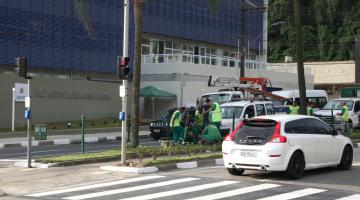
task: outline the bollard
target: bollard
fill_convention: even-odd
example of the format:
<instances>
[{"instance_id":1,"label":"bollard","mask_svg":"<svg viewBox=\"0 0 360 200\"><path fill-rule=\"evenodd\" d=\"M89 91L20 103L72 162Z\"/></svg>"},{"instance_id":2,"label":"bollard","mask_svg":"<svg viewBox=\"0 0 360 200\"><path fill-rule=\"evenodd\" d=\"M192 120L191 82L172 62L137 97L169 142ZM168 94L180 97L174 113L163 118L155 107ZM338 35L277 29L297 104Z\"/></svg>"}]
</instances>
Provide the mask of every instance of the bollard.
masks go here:
<instances>
[{"instance_id":1,"label":"bollard","mask_svg":"<svg viewBox=\"0 0 360 200\"><path fill-rule=\"evenodd\" d=\"M232 120L232 131L234 131L235 127L235 113L233 113Z\"/></svg>"},{"instance_id":2,"label":"bollard","mask_svg":"<svg viewBox=\"0 0 360 200\"><path fill-rule=\"evenodd\" d=\"M84 120L85 118L83 114L81 116L81 129L82 133L81 148L82 154L86 153L85 152L85 143L84 139L85 141L84 134L85 134L84 129L85 129Z\"/></svg>"}]
</instances>

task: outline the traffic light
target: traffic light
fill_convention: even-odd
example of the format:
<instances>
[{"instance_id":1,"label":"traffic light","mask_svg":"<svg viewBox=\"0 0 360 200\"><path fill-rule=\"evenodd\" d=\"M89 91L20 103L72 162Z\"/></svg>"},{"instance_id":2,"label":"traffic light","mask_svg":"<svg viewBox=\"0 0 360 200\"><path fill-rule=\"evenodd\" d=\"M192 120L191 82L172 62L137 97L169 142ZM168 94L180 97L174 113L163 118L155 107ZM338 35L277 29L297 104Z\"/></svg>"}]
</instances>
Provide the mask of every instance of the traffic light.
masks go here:
<instances>
[{"instance_id":1,"label":"traffic light","mask_svg":"<svg viewBox=\"0 0 360 200\"><path fill-rule=\"evenodd\" d=\"M20 77L22 77L26 79L28 78L27 73L27 61L25 57L19 57L15 59L16 61L16 65L15 70L16 74Z\"/></svg>"},{"instance_id":2,"label":"traffic light","mask_svg":"<svg viewBox=\"0 0 360 200\"><path fill-rule=\"evenodd\" d=\"M117 75L120 79L125 80L126 80L130 70L128 67L128 66L130 59L129 57L122 57L118 56L117 71Z\"/></svg>"}]
</instances>

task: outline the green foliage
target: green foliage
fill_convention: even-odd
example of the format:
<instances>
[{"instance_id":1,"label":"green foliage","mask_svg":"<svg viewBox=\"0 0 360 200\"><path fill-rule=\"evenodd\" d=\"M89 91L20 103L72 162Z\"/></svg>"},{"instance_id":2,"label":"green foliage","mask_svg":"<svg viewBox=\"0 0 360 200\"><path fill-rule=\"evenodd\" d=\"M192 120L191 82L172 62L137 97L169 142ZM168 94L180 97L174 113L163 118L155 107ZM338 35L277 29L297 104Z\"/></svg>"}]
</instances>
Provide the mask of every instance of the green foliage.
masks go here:
<instances>
[{"instance_id":1,"label":"green foliage","mask_svg":"<svg viewBox=\"0 0 360 200\"><path fill-rule=\"evenodd\" d=\"M354 44L355 36L360 34L360 1L352 0L319 0L307 1L303 0L301 9L302 19L302 28L304 48L304 57L306 61L320 61L343 60L354 60ZM283 62L284 56L289 55L296 58L295 50L296 46L294 31L294 24L293 1L285 0L273 0L269 2L269 24L281 21L287 22L279 26L274 26L269 29L269 48L268 56L269 62Z\"/></svg>"}]
</instances>

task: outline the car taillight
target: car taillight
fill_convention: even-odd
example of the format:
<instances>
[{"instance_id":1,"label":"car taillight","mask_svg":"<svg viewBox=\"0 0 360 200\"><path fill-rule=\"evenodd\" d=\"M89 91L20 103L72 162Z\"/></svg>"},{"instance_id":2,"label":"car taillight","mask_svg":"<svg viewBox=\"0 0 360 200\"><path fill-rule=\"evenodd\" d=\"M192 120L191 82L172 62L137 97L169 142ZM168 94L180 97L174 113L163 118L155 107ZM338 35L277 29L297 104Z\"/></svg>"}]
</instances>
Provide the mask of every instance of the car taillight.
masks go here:
<instances>
[{"instance_id":1,"label":"car taillight","mask_svg":"<svg viewBox=\"0 0 360 200\"><path fill-rule=\"evenodd\" d=\"M224 138L224 141L234 141L235 139L235 135L238 130L244 125L244 123L242 120L235 129L236 130L234 130L230 133Z\"/></svg>"},{"instance_id":2,"label":"car taillight","mask_svg":"<svg viewBox=\"0 0 360 200\"><path fill-rule=\"evenodd\" d=\"M287 141L287 140L286 136L282 136L280 132L281 132L281 126L280 122L278 122L275 127L273 135L269 142L274 143L286 143Z\"/></svg>"}]
</instances>

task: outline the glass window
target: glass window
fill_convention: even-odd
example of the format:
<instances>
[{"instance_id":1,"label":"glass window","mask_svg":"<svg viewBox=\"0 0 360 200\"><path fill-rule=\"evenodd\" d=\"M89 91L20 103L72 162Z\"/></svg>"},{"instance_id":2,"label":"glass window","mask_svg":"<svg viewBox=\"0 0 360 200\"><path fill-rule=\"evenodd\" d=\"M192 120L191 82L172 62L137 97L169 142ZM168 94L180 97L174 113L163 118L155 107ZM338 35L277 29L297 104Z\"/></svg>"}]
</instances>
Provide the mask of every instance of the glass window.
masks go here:
<instances>
[{"instance_id":1,"label":"glass window","mask_svg":"<svg viewBox=\"0 0 360 200\"><path fill-rule=\"evenodd\" d=\"M320 97L318 98L319 102L318 104L319 108L323 108L326 104L327 103L327 99L324 97Z\"/></svg>"},{"instance_id":2,"label":"glass window","mask_svg":"<svg viewBox=\"0 0 360 200\"><path fill-rule=\"evenodd\" d=\"M356 101L355 104L354 108L354 112L359 112L360 110L360 101Z\"/></svg>"},{"instance_id":3,"label":"glass window","mask_svg":"<svg viewBox=\"0 0 360 200\"><path fill-rule=\"evenodd\" d=\"M165 46L167 48L172 48L172 42L166 41Z\"/></svg>"},{"instance_id":4,"label":"glass window","mask_svg":"<svg viewBox=\"0 0 360 200\"><path fill-rule=\"evenodd\" d=\"M251 106L247 106L245 110L244 117L248 116L246 117L250 118L255 117L255 110L253 105L249 105Z\"/></svg>"},{"instance_id":5,"label":"glass window","mask_svg":"<svg viewBox=\"0 0 360 200\"><path fill-rule=\"evenodd\" d=\"M145 45L150 45L150 40L146 38L143 38L142 40L142 44Z\"/></svg>"},{"instance_id":6,"label":"glass window","mask_svg":"<svg viewBox=\"0 0 360 200\"><path fill-rule=\"evenodd\" d=\"M275 127L277 123L275 121L271 120L263 120L259 121L255 120L245 120L243 126L238 129L235 135L235 142L239 144L247 144L249 145L260 144L262 145L267 143L273 135L275 128Z\"/></svg>"},{"instance_id":7,"label":"glass window","mask_svg":"<svg viewBox=\"0 0 360 200\"><path fill-rule=\"evenodd\" d=\"M347 107L348 106L350 112L352 110L354 102L351 100L330 100L324 107L323 109L328 110L332 109L341 110L343 102L346 102Z\"/></svg>"},{"instance_id":8,"label":"glass window","mask_svg":"<svg viewBox=\"0 0 360 200\"><path fill-rule=\"evenodd\" d=\"M233 114L235 114L235 118L240 118L242 113L243 107L241 106L223 106L222 108L221 106L222 114L222 118L225 119L231 119L233 118Z\"/></svg>"},{"instance_id":9,"label":"glass window","mask_svg":"<svg viewBox=\"0 0 360 200\"><path fill-rule=\"evenodd\" d=\"M274 108L273 104L265 104L267 113L267 115L273 115L274 113Z\"/></svg>"},{"instance_id":10,"label":"glass window","mask_svg":"<svg viewBox=\"0 0 360 200\"><path fill-rule=\"evenodd\" d=\"M308 127L309 131L309 133L314 134L324 134L329 135L331 134L331 130L329 126L328 126L323 122L317 119L307 118L309 119L305 119L305 122Z\"/></svg>"},{"instance_id":11,"label":"glass window","mask_svg":"<svg viewBox=\"0 0 360 200\"><path fill-rule=\"evenodd\" d=\"M257 117L258 116L266 115L265 110L265 106L262 104L258 104L254 105L256 106Z\"/></svg>"},{"instance_id":12,"label":"glass window","mask_svg":"<svg viewBox=\"0 0 360 200\"><path fill-rule=\"evenodd\" d=\"M144 46L143 44L142 49L142 55L146 55L150 54L150 47L148 46Z\"/></svg>"},{"instance_id":13,"label":"glass window","mask_svg":"<svg viewBox=\"0 0 360 200\"><path fill-rule=\"evenodd\" d=\"M297 120L291 121L286 123L285 126L285 132L288 134L301 134L299 133L307 134L309 132L304 119L299 119Z\"/></svg>"}]
</instances>

